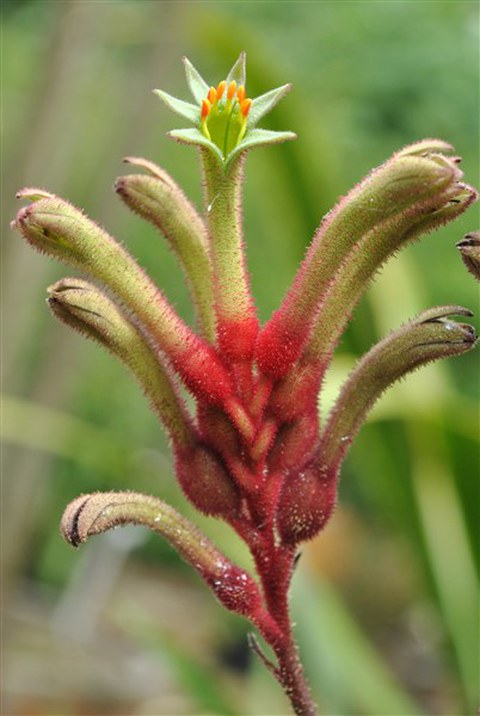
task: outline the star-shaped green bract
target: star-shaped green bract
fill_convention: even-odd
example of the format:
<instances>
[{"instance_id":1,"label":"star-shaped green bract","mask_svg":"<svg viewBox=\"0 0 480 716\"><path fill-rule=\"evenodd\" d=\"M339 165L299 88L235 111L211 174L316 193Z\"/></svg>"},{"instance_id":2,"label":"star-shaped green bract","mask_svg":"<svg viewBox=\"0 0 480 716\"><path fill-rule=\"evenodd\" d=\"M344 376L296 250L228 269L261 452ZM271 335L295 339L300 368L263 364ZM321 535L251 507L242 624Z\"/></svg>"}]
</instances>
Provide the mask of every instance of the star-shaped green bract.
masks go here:
<instances>
[{"instance_id":1,"label":"star-shaped green bract","mask_svg":"<svg viewBox=\"0 0 480 716\"><path fill-rule=\"evenodd\" d=\"M196 126L191 128L177 129L168 132L169 136L181 142L209 149L225 167L230 164L233 159L252 147L278 143L296 138L295 133L288 131L274 131L256 128L257 123L284 97L291 88L290 84L283 85L261 95L253 100L247 118L245 135L225 157L220 147L208 138L201 130L201 115L202 103L207 97L210 87L190 61L185 56L184 61L187 82L195 103L186 102L158 89L154 91L163 101L172 110ZM232 67L226 78L227 85L234 80L238 86L245 85L245 78L246 74L245 65L246 56L243 51Z\"/></svg>"}]
</instances>

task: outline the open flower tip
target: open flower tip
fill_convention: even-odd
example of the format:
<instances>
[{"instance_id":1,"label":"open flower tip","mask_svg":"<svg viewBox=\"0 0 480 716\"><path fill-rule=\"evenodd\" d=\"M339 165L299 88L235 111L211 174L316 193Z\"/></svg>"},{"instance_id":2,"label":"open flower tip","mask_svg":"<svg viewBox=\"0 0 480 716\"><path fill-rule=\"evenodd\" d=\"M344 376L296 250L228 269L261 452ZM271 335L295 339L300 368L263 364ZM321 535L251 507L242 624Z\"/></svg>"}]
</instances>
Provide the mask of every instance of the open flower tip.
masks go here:
<instances>
[{"instance_id":1,"label":"open flower tip","mask_svg":"<svg viewBox=\"0 0 480 716\"><path fill-rule=\"evenodd\" d=\"M290 132L265 132L256 129L257 122L291 89L291 85L287 84L266 93L254 99L248 98L245 82L245 62L246 54L242 52L225 79L214 85L208 85L198 71L186 57L183 58L187 80L195 105L178 99L161 90L153 91L171 109L192 123L199 133L194 133L190 130L173 130L168 133L171 138L208 149L226 166L237 156L254 147L293 139L297 136Z\"/></svg>"}]
</instances>

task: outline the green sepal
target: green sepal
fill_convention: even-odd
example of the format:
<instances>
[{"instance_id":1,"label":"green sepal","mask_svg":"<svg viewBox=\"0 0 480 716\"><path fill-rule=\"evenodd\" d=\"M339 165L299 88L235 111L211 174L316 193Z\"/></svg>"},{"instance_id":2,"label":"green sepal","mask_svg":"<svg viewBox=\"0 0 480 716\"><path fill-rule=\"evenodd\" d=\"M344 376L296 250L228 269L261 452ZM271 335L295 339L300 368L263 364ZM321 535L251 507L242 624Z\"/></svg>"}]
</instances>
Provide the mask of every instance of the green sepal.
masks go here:
<instances>
[{"instance_id":1,"label":"green sepal","mask_svg":"<svg viewBox=\"0 0 480 716\"><path fill-rule=\"evenodd\" d=\"M293 132L287 131L278 131L259 129L251 129L247 134L243 140L238 145L226 158L225 162L228 164L241 153L254 147L281 143L285 141L296 139L297 135Z\"/></svg>"},{"instance_id":2,"label":"green sepal","mask_svg":"<svg viewBox=\"0 0 480 716\"><path fill-rule=\"evenodd\" d=\"M184 64L187 83L194 99L199 106L201 105L203 99L205 99L209 90L209 86L199 72L189 60L186 56L182 58Z\"/></svg>"},{"instance_id":3,"label":"green sepal","mask_svg":"<svg viewBox=\"0 0 480 716\"><path fill-rule=\"evenodd\" d=\"M172 130L167 133L168 136L182 143L208 148L223 165L224 163L224 158L219 148L202 134L197 128L189 128L187 129L178 129Z\"/></svg>"},{"instance_id":4,"label":"green sepal","mask_svg":"<svg viewBox=\"0 0 480 716\"><path fill-rule=\"evenodd\" d=\"M176 98L162 90L156 89L153 91L170 109L189 121L197 125L199 124L200 116L200 112L199 107L195 105Z\"/></svg>"},{"instance_id":5,"label":"green sepal","mask_svg":"<svg viewBox=\"0 0 480 716\"><path fill-rule=\"evenodd\" d=\"M269 91L253 99L247 119L247 128L255 126L265 114L271 111L276 104L291 90L292 86L291 84L287 84Z\"/></svg>"},{"instance_id":6,"label":"green sepal","mask_svg":"<svg viewBox=\"0 0 480 716\"><path fill-rule=\"evenodd\" d=\"M236 82L237 86L241 85L245 85L246 77L246 54L243 50L234 64L228 74L226 79L227 85L232 81Z\"/></svg>"}]
</instances>

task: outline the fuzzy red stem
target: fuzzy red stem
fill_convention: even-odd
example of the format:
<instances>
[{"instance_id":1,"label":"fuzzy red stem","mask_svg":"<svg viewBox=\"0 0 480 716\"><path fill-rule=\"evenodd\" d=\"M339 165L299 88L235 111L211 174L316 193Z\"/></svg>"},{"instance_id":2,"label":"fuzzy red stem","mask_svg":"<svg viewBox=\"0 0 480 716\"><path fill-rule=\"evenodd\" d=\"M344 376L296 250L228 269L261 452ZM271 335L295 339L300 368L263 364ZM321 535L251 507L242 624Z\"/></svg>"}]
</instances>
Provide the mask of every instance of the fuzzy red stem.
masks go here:
<instances>
[{"instance_id":1,"label":"fuzzy red stem","mask_svg":"<svg viewBox=\"0 0 480 716\"><path fill-rule=\"evenodd\" d=\"M272 525L269 525L268 534L264 535L264 549L256 549L254 555L257 567L262 583L265 600L269 614L281 630L281 638L276 638L272 641L262 632L264 636L276 654L278 661L278 665L274 672L277 679L291 702L294 712L298 716L316 716L317 711L299 656L298 649L293 635L288 602L288 590L292 574L295 552L293 548L276 547L274 542Z\"/></svg>"}]
</instances>

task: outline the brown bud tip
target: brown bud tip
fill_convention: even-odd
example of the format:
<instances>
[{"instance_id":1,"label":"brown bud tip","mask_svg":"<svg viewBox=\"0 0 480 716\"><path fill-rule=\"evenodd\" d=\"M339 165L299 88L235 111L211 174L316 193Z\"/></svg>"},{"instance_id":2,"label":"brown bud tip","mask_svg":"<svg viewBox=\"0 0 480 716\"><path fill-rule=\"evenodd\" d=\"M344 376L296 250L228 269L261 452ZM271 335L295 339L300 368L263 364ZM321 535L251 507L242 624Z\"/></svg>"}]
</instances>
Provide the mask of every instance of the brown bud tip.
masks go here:
<instances>
[{"instance_id":1,"label":"brown bud tip","mask_svg":"<svg viewBox=\"0 0 480 716\"><path fill-rule=\"evenodd\" d=\"M54 198L54 195L47 191L37 188L26 187L26 188L19 190L16 194L16 199L26 199L30 201L38 201L42 199L47 199Z\"/></svg>"},{"instance_id":2,"label":"brown bud tip","mask_svg":"<svg viewBox=\"0 0 480 716\"><path fill-rule=\"evenodd\" d=\"M68 505L63 514L60 525L60 532L64 539L73 547L78 547L80 543L86 540L87 535L80 536L78 532L78 520L81 512L92 495L81 495L74 500Z\"/></svg>"},{"instance_id":3,"label":"brown bud tip","mask_svg":"<svg viewBox=\"0 0 480 716\"><path fill-rule=\"evenodd\" d=\"M456 244L456 246L459 250L463 261L468 271L478 280L480 280L480 231L468 232L461 241Z\"/></svg>"}]
</instances>

